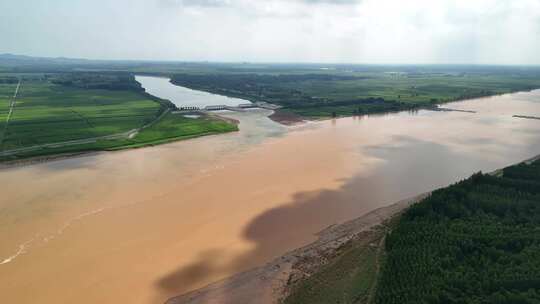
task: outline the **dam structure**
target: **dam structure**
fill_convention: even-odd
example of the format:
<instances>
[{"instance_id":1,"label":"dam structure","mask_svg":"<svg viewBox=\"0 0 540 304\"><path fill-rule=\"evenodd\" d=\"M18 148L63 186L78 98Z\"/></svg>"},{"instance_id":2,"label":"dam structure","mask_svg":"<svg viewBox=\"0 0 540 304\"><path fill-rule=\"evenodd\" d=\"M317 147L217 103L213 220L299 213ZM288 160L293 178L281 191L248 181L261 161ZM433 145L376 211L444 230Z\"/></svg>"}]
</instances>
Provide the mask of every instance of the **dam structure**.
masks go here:
<instances>
[{"instance_id":1,"label":"dam structure","mask_svg":"<svg viewBox=\"0 0 540 304\"><path fill-rule=\"evenodd\" d=\"M199 111L204 112L225 110L241 112L251 108L260 108L264 109L275 110L281 108L281 106L276 105L264 102L257 102L251 103L240 104L236 106L224 105L209 105L204 107L190 106L186 106L178 107L178 112L184 112Z\"/></svg>"}]
</instances>

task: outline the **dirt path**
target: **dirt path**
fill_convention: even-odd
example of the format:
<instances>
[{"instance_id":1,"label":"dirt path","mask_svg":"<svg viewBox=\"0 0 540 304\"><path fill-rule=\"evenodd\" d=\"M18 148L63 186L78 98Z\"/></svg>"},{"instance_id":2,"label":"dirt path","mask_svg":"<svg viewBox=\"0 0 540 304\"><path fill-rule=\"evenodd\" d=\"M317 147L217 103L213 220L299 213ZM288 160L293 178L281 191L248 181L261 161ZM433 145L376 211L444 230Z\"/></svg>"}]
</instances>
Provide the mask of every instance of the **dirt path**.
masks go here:
<instances>
[{"instance_id":1,"label":"dirt path","mask_svg":"<svg viewBox=\"0 0 540 304\"><path fill-rule=\"evenodd\" d=\"M378 278L379 276L381 266L380 264L381 256L383 252L384 244L386 237L387 230L386 229L383 237L382 237L377 246L377 249L375 257L375 277ZM373 299L376 291L377 281L378 280L376 280L371 287L368 293L367 299L366 303L369 304L373 302Z\"/></svg>"},{"instance_id":2,"label":"dirt path","mask_svg":"<svg viewBox=\"0 0 540 304\"><path fill-rule=\"evenodd\" d=\"M1 137L0 138L0 147L2 146L8 127L9 122L13 112L16 102L16 100L19 90L22 80L19 79L19 81L16 88L13 96L11 100L10 107L5 123L3 132Z\"/></svg>"}]
</instances>

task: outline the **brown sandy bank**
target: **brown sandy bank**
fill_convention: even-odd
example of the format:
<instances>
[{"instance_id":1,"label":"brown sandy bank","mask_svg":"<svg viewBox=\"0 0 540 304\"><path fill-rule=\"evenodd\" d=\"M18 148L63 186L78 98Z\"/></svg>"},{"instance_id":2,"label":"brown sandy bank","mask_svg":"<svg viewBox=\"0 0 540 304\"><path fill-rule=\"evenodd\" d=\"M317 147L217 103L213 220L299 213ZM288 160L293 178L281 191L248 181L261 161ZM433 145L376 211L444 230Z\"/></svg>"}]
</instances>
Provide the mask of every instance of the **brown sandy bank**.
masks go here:
<instances>
[{"instance_id":1,"label":"brown sandy bank","mask_svg":"<svg viewBox=\"0 0 540 304\"><path fill-rule=\"evenodd\" d=\"M301 279L325 263L328 257L332 257L340 247L353 239L366 242L370 242L377 237L371 232L395 215L399 213L412 204L428 196L430 191L398 202L386 207L379 208L353 220L337 225L332 225L318 233L318 240L304 247L291 251L261 267L237 274L197 290L167 300L166 304L191 304L214 303L230 304L259 303L268 304L277 303L288 294L289 285Z\"/></svg>"},{"instance_id":2,"label":"brown sandy bank","mask_svg":"<svg viewBox=\"0 0 540 304\"><path fill-rule=\"evenodd\" d=\"M239 132L141 149L50 162L0 172L0 182L4 187L1 206L0 259L10 258L26 243L25 252L1 267L0 292L5 303L81 303L90 304L128 302L134 304L164 303L168 299L263 265L288 252L317 240L315 233L335 223L342 223L405 198L450 184L479 170L488 172L526 158L540 150L540 125L537 120L513 119L507 114L524 113L540 116L536 95L499 97L487 102L475 101L453 104L451 108L477 110L477 115L459 112L425 112L339 119L314 123L290 131L261 117L271 111L230 112L231 117L242 120Z\"/></svg>"},{"instance_id":3,"label":"brown sandy bank","mask_svg":"<svg viewBox=\"0 0 540 304\"><path fill-rule=\"evenodd\" d=\"M301 124L307 121L308 120L299 115L286 111L278 109L268 116L268 118L276 122L287 126L291 126L299 124Z\"/></svg>"}]
</instances>

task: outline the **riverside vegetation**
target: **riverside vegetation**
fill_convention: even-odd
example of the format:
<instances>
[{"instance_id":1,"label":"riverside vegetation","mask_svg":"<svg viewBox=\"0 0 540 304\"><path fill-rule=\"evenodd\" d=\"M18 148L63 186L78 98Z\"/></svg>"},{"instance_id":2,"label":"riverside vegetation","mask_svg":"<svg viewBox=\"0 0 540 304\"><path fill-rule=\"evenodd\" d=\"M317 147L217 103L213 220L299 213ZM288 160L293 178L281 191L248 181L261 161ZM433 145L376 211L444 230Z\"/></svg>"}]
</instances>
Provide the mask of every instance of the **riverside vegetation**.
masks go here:
<instances>
[{"instance_id":1,"label":"riverside vegetation","mask_svg":"<svg viewBox=\"0 0 540 304\"><path fill-rule=\"evenodd\" d=\"M83 70L106 72L126 72L134 74L170 77L173 83L197 90L254 101L264 101L283 106L283 111L311 118L323 118L335 116L345 116L417 109L451 101L529 90L540 88L540 67L534 66L447 65L377 65L355 64L276 64L230 63L159 62L137 61L103 61L61 58L37 58L6 54L0 56L0 71L15 73L73 72Z\"/></svg>"},{"instance_id":2,"label":"riverside vegetation","mask_svg":"<svg viewBox=\"0 0 540 304\"><path fill-rule=\"evenodd\" d=\"M204 135L237 130L236 124L206 116L199 118L188 118L171 112L176 108L171 102L147 94L130 73L58 73L56 74L24 74L4 78L11 80L0 84L0 129L1 151L18 150L17 153L0 156L0 160L14 160L27 157L72 152L107 150L136 147ZM22 83L15 98L13 97L19 78ZM10 107L14 99L13 109L10 114ZM51 142L60 144L50 146ZM65 141L72 143L64 145Z\"/></svg>"},{"instance_id":3,"label":"riverside vegetation","mask_svg":"<svg viewBox=\"0 0 540 304\"><path fill-rule=\"evenodd\" d=\"M538 303L540 299L540 173L540 160L528 164L524 163L506 168L497 176L479 173L452 186L433 192L432 196L407 210L387 238L386 243L387 259L379 281L375 303Z\"/></svg>"},{"instance_id":4,"label":"riverside vegetation","mask_svg":"<svg viewBox=\"0 0 540 304\"><path fill-rule=\"evenodd\" d=\"M195 89L233 97L243 98L252 101L263 101L283 106L283 110L311 118L319 118L388 112L432 107L440 103L540 88L540 68L472 66L363 66L334 66L331 70L315 66L310 69L306 67L284 68L277 70L270 68L243 71L240 68L201 73L179 73L172 76L173 83Z\"/></svg>"},{"instance_id":5,"label":"riverside vegetation","mask_svg":"<svg viewBox=\"0 0 540 304\"><path fill-rule=\"evenodd\" d=\"M539 303L540 295L540 160L507 167L496 174L477 173L467 179L445 188L434 191L431 195L410 207L400 216L392 220L384 233L379 233L379 239L386 234L384 247L378 257L382 261L381 272L374 271L377 260L374 247L359 246L354 240L326 266L312 276L299 284L284 302L290 303L384 303Z\"/></svg>"},{"instance_id":6,"label":"riverside vegetation","mask_svg":"<svg viewBox=\"0 0 540 304\"><path fill-rule=\"evenodd\" d=\"M510 66L422 65L391 66L387 65L286 64L247 64L125 61L103 61L61 58L38 58L5 54L0 56L0 154L0 160L11 160L40 155L93 150L113 149L165 142L170 140L237 130L235 125L206 116L199 120L185 120L166 111L176 108L169 102L147 94L134 79L134 74L170 77L172 83L194 89L255 102L262 101L282 106L276 116L287 117L300 121L305 117L313 119L431 108L444 102L540 88L540 67ZM154 130L166 125L168 129L154 133L152 140L145 140L144 131L131 136L117 136L152 124ZM66 146L52 144L78 140L87 141ZM20 79L22 84L12 108L13 95ZM187 127L171 128L173 123ZM4 153L18 149L18 153ZM166 123L155 123L164 118Z\"/></svg>"}]
</instances>

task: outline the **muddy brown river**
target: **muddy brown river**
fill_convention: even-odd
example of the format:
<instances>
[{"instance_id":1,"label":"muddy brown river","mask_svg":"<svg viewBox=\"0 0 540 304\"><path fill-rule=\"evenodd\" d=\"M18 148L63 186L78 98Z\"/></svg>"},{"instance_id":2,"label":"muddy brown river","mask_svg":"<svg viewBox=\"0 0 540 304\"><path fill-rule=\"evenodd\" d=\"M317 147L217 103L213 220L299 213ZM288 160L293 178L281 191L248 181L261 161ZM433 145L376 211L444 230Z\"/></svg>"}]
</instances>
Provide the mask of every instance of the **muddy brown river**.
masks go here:
<instances>
[{"instance_id":1,"label":"muddy brown river","mask_svg":"<svg viewBox=\"0 0 540 304\"><path fill-rule=\"evenodd\" d=\"M0 296L3 303L162 303L168 298L261 264L287 251L313 241L317 232L330 225L360 216L373 209L459 180L479 170L488 171L540 154L540 120L513 118L512 115L540 116L540 90L446 104L446 108L477 111L477 113L421 111L313 122L299 127L285 128L265 118L271 112L262 110L222 114L240 120L240 132L201 138L141 149L98 154L0 170Z\"/></svg>"}]
</instances>

